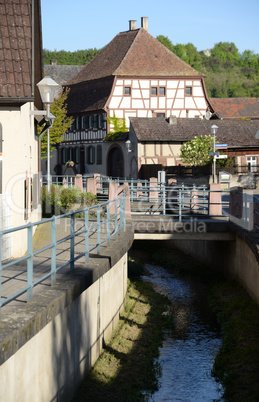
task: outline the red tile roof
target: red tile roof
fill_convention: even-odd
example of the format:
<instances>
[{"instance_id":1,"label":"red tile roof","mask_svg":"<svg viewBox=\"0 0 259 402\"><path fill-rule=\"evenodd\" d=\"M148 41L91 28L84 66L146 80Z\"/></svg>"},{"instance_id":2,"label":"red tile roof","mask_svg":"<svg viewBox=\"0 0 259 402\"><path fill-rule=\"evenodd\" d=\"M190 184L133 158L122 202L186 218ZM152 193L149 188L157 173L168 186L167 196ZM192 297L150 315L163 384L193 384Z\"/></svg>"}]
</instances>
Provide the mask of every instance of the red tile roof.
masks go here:
<instances>
[{"instance_id":1,"label":"red tile roof","mask_svg":"<svg viewBox=\"0 0 259 402\"><path fill-rule=\"evenodd\" d=\"M152 76L163 77L203 77L204 75L200 73L184 62L171 51L154 38L144 29L142 28L136 30L132 30L120 33L93 58L76 76L66 83L66 85L71 85L86 81L98 79L110 76L129 76L148 77Z\"/></svg>"},{"instance_id":2,"label":"red tile roof","mask_svg":"<svg viewBox=\"0 0 259 402\"><path fill-rule=\"evenodd\" d=\"M209 100L215 111L217 115L221 118L259 118L259 98L210 98Z\"/></svg>"},{"instance_id":3,"label":"red tile roof","mask_svg":"<svg viewBox=\"0 0 259 402\"><path fill-rule=\"evenodd\" d=\"M33 98L34 92L32 74L32 4L32 0L0 0L0 102L8 98ZM42 59L39 55L41 52L40 2L37 0L35 2L35 27L37 24L37 33L34 32L36 38L35 42L38 47L36 56L38 65L36 74L41 80L42 74L42 66L38 66Z\"/></svg>"},{"instance_id":4,"label":"red tile roof","mask_svg":"<svg viewBox=\"0 0 259 402\"><path fill-rule=\"evenodd\" d=\"M252 147L259 147L259 139L255 138L256 134L259 136L259 120L222 120L212 121L195 118L178 118L175 125L170 125L166 119L162 118L142 118L130 117L130 123L137 137L140 142L150 142L161 141L181 143L192 139L196 136L203 136L211 134L211 126L215 123L218 127L218 131L216 137L217 143L227 143L229 148Z\"/></svg>"}]
</instances>

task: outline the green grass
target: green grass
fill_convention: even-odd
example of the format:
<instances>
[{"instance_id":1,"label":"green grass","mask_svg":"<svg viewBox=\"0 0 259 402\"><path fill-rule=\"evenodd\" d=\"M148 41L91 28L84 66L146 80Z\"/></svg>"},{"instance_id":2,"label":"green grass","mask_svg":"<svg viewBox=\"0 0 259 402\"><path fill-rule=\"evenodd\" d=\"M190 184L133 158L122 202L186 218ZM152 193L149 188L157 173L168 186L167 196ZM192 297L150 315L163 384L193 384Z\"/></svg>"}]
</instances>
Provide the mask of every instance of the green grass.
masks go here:
<instances>
[{"instance_id":1,"label":"green grass","mask_svg":"<svg viewBox=\"0 0 259 402\"><path fill-rule=\"evenodd\" d=\"M150 395L158 388L158 379L160 372L160 368L155 359L159 354L159 348L162 344L165 329L172 328L173 322L170 312L170 302L166 297L156 293L151 286L136 280L129 280L127 296L125 308L120 318L119 324L114 332L111 340L105 345L102 353L95 366L91 369L74 398L74 402L83 401L103 401L107 402L116 401L142 401L147 400L147 396L141 392L146 389L146 395Z\"/></svg>"}]
</instances>

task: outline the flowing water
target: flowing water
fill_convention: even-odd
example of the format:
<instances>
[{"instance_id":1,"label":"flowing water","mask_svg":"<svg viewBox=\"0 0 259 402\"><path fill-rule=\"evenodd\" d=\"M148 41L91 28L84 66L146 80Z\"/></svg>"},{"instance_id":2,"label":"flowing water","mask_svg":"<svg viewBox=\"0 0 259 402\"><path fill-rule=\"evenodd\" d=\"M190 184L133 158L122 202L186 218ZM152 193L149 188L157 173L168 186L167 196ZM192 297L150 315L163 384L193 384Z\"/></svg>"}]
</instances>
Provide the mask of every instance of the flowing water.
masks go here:
<instances>
[{"instance_id":1,"label":"flowing water","mask_svg":"<svg viewBox=\"0 0 259 402\"><path fill-rule=\"evenodd\" d=\"M187 402L191 401L195 402L206 401L223 401L223 390L221 385L215 381L211 374L215 357L218 352L221 345L221 333L215 317L212 313L207 304L202 285L192 279L180 278L173 273L168 271L162 267L149 264L145 264L148 274L143 276L143 280L151 283L156 291L168 296L172 303L172 307L175 323L175 327L173 331L167 333L163 345L160 350L160 355L158 359L162 369L161 376L158 381L160 385L158 391L153 394L148 401L182 401Z\"/></svg>"}]
</instances>

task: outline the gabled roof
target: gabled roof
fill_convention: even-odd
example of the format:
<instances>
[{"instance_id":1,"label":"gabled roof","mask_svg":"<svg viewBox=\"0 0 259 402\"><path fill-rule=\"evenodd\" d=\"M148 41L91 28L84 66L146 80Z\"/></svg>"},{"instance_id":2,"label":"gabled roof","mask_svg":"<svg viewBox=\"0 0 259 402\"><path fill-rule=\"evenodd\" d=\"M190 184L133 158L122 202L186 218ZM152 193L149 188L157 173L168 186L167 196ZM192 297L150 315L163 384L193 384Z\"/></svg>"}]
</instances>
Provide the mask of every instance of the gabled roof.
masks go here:
<instances>
[{"instance_id":1,"label":"gabled roof","mask_svg":"<svg viewBox=\"0 0 259 402\"><path fill-rule=\"evenodd\" d=\"M71 86L68 94L67 111L68 115L76 115L85 112L99 111L103 111L106 103L110 95L113 85L114 77L108 77L107 79L103 79L87 82L80 84Z\"/></svg>"},{"instance_id":2,"label":"gabled roof","mask_svg":"<svg viewBox=\"0 0 259 402\"><path fill-rule=\"evenodd\" d=\"M84 66L82 65L60 65L51 64L47 65L44 65L44 73L48 76L49 76L56 82L60 85L64 84L80 72Z\"/></svg>"},{"instance_id":3,"label":"gabled roof","mask_svg":"<svg viewBox=\"0 0 259 402\"><path fill-rule=\"evenodd\" d=\"M142 118L130 117L130 124L137 138L141 142L157 142L161 141L170 142L182 143L190 140L197 136L211 135L211 126L216 122L195 118L176 118L176 124L169 124L168 120L163 118ZM255 147L259 147L259 139L255 138L256 134L259 136L259 120L234 120L217 120L216 124L218 127L216 138L217 143L227 143L229 148Z\"/></svg>"},{"instance_id":4,"label":"gabled roof","mask_svg":"<svg viewBox=\"0 0 259 402\"><path fill-rule=\"evenodd\" d=\"M38 81L42 78L42 52L41 27L40 0L1 0L0 3L0 103L23 103L30 100L34 100L35 86ZM41 101L37 93L37 101L39 106L41 106ZM34 14L32 17L32 10L34 10Z\"/></svg>"},{"instance_id":5,"label":"gabled roof","mask_svg":"<svg viewBox=\"0 0 259 402\"><path fill-rule=\"evenodd\" d=\"M133 30L120 33L107 45L74 77L65 84L69 86L90 80L94 80L110 76L129 76L148 77L152 76L163 77L205 77L200 73L183 61L148 33L143 27L139 29Z\"/></svg>"},{"instance_id":6,"label":"gabled roof","mask_svg":"<svg viewBox=\"0 0 259 402\"><path fill-rule=\"evenodd\" d=\"M209 100L215 111L220 118L235 118L233 119L240 118L255 118L259 119L259 98L210 98Z\"/></svg>"}]
</instances>

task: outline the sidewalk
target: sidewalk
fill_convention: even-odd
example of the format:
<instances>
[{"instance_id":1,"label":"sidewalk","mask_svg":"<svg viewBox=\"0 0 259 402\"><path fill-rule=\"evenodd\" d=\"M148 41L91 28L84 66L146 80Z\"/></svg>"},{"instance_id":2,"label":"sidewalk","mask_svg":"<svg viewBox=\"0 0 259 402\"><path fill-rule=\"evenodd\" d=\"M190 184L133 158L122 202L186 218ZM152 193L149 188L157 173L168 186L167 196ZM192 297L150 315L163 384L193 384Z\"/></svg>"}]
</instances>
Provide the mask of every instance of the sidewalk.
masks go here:
<instances>
[{"instance_id":1,"label":"sidewalk","mask_svg":"<svg viewBox=\"0 0 259 402\"><path fill-rule=\"evenodd\" d=\"M27 292L2 307L2 316L0 322L0 366L7 360L60 313L61 313L89 287L113 267L129 250L134 240L134 235L131 223L127 223L124 231L112 237L110 245L105 242L102 246L99 256L96 249L90 251L90 261L86 263L84 257L80 257L75 263L73 272L70 272L69 264L59 270L56 276L56 284L51 286L51 279L47 278L34 287L31 301L27 302ZM24 262L5 269L2 273L2 298L7 296L26 286L27 265L25 260ZM33 258L34 264L33 281L51 270L51 250L45 250L40 255ZM50 244L50 222L37 228L34 237L34 250L38 250ZM57 267L70 260L70 240L57 246ZM70 228L65 221L57 228L57 240L66 237L70 232ZM84 251L84 235L79 235L75 241L75 256ZM92 231L89 240L89 248L96 243L96 231ZM76 231L79 232L82 225L82 220L76 219ZM102 233L102 238L106 237L106 233Z\"/></svg>"},{"instance_id":2,"label":"sidewalk","mask_svg":"<svg viewBox=\"0 0 259 402\"><path fill-rule=\"evenodd\" d=\"M6 298L15 293L21 290L26 286L27 278L27 262L23 261L5 269L2 272L2 280L1 295L2 299ZM44 276L51 272L51 249L48 249L33 257L33 282L35 282ZM33 242L33 252L37 251L51 245L51 222L39 225L34 235ZM56 246L56 264L57 268L70 260L70 240L68 240ZM70 223L69 219L63 218L57 226L56 239L58 241L70 235ZM2 307L2 318L8 308L12 305L20 306L27 302L27 291L21 295L17 297L12 301ZM84 234L79 234L75 239L75 257L85 252L85 247ZM42 291L51 285L51 277L49 276L33 288L33 296ZM93 230L89 236L89 250L97 243L97 231ZM57 271L56 275L57 281L60 275L70 274L70 266L69 262L66 266ZM75 223L75 232L78 233L84 228L84 219L77 219ZM85 259L82 255L75 263L74 269L85 264ZM98 256L96 249L91 252L91 259ZM106 231L101 231L101 240L105 239L106 235ZM102 245L102 249L108 248L106 242Z\"/></svg>"}]
</instances>

